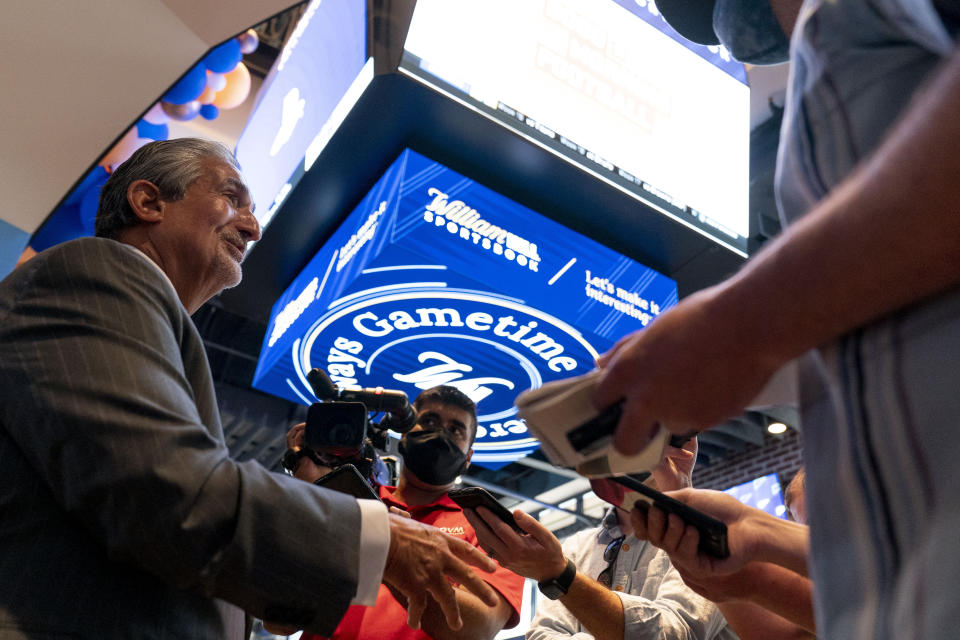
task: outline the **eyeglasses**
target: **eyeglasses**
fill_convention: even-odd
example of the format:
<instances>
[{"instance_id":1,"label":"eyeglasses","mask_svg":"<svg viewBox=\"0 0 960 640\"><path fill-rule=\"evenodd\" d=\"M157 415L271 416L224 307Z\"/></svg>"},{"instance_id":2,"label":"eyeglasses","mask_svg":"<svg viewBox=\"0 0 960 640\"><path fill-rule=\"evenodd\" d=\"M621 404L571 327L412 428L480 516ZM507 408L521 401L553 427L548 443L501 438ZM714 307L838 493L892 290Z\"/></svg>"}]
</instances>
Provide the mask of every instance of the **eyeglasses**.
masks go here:
<instances>
[{"instance_id":1,"label":"eyeglasses","mask_svg":"<svg viewBox=\"0 0 960 640\"><path fill-rule=\"evenodd\" d=\"M620 536L608 544L603 553L603 560L608 563L607 567L600 573L597 579L599 583L607 588L611 588L612 584L614 566L624 540L626 536Z\"/></svg>"}]
</instances>

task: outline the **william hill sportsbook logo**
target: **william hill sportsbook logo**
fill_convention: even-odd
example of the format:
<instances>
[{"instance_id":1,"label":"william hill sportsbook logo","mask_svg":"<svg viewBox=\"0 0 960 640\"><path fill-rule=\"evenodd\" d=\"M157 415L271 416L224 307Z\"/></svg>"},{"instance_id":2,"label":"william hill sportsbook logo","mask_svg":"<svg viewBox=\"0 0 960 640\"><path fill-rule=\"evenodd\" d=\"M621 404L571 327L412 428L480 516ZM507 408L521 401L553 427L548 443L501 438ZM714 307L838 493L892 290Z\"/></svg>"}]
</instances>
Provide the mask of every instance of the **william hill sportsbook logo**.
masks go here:
<instances>
[{"instance_id":1,"label":"william hill sportsbook logo","mask_svg":"<svg viewBox=\"0 0 960 640\"><path fill-rule=\"evenodd\" d=\"M336 384L402 388L413 398L420 390L444 383L458 388L478 403L478 428L477 454L488 454L488 459L537 446L523 422L517 418L514 400L522 390L538 387L550 380L568 377L591 368L598 352L575 328L548 314L508 298L477 292L427 290L380 295L331 310L314 324L294 348L293 357L302 388L306 384L304 373L314 367L323 367Z\"/></svg>"},{"instance_id":2,"label":"william hill sportsbook logo","mask_svg":"<svg viewBox=\"0 0 960 640\"><path fill-rule=\"evenodd\" d=\"M461 200L450 201L447 194L434 187L430 187L427 194L433 198L426 206L424 213L424 221L440 229L444 229L453 236L515 263L537 273L541 261L536 244L484 219L479 212Z\"/></svg>"}]
</instances>

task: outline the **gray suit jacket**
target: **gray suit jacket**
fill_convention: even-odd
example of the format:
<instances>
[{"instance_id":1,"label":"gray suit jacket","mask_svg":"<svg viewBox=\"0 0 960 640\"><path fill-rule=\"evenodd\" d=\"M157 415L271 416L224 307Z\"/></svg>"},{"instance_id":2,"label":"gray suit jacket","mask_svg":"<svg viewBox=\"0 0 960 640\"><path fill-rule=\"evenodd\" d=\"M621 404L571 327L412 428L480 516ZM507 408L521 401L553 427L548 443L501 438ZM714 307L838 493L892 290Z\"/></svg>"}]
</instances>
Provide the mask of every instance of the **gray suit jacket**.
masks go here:
<instances>
[{"instance_id":1,"label":"gray suit jacket","mask_svg":"<svg viewBox=\"0 0 960 640\"><path fill-rule=\"evenodd\" d=\"M356 591L360 516L356 500L266 470L255 462L239 463L228 457L208 365L200 337L171 285L138 250L112 240L85 238L44 251L0 282L0 638L239 638L243 634L244 610L265 619L296 624L326 635L334 629Z\"/></svg>"}]
</instances>

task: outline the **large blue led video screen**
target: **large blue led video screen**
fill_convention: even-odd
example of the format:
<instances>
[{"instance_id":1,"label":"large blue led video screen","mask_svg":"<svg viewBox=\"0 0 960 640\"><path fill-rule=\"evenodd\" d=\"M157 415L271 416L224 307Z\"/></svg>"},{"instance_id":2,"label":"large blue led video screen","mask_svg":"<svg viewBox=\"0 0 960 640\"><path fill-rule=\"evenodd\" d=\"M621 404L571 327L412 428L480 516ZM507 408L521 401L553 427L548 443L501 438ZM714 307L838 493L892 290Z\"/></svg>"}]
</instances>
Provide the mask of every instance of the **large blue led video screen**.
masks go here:
<instances>
[{"instance_id":1,"label":"large blue led video screen","mask_svg":"<svg viewBox=\"0 0 960 640\"><path fill-rule=\"evenodd\" d=\"M481 185L413 151L404 151L275 303L252 386L302 404L316 401L305 375L314 367L324 368L336 384L400 389L412 399L422 390L438 384L455 385L478 403L479 426L473 462L496 469L534 451L539 445L516 414L514 399L521 391L592 370L595 358L624 334L642 328L678 301L677 286L672 280Z\"/></svg>"},{"instance_id":2,"label":"large blue led video screen","mask_svg":"<svg viewBox=\"0 0 960 640\"><path fill-rule=\"evenodd\" d=\"M749 232L749 172L750 94L744 66L731 58L725 48L696 45L681 37L666 23L651 0L540 0L531 3L508 0L417 0L399 70L577 166L589 174L746 258Z\"/></svg>"},{"instance_id":3,"label":"large blue led video screen","mask_svg":"<svg viewBox=\"0 0 960 640\"><path fill-rule=\"evenodd\" d=\"M779 478L776 473L771 473L724 490L724 492L736 498L744 504L761 510L782 519L788 519L781 489Z\"/></svg>"},{"instance_id":4,"label":"large blue led video screen","mask_svg":"<svg viewBox=\"0 0 960 640\"><path fill-rule=\"evenodd\" d=\"M313 162L373 75L372 62L367 60L366 23L366 3L355 0L311 0L261 87L252 113L237 143L236 156L242 167L255 204L255 214L261 226L265 227L296 183Z\"/></svg>"}]
</instances>

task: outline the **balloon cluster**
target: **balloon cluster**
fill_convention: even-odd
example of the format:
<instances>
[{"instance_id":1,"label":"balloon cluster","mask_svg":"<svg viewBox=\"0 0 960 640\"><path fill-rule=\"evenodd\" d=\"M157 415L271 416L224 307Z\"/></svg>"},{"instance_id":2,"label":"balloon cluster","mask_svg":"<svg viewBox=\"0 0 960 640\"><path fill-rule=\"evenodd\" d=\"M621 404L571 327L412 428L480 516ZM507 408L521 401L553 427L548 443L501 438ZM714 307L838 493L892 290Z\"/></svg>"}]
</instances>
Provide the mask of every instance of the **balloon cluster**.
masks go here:
<instances>
[{"instance_id":1,"label":"balloon cluster","mask_svg":"<svg viewBox=\"0 0 960 640\"><path fill-rule=\"evenodd\" d=\"M245 32L215 47L200 61L188 70L136 124L117 143L100 161L99 165L109 170L126 160L136 149L153 140L166 140L170 134L167 125L171 120L188 121L200 116L208 120L218 118L221 109L232 109L243 103L249 95L251 84L250 72L242 61L242 55L254 52L260 43L257 34L252 28Z\"/></svg>"},{"instance_id":2,"label":"balloon cluster","mask_svg":"<svg viewBox=\"0 0 960 640\"><path fill-rule=\"evenodd\" d=\"M243 54L253 52L259 44L256 32L251 29L238 37L223 43L212 50L183 76L163 97L159 104L163 113L173 119L184 121L193 119L199 115L210 120L217 118L220 109L230 109L238 106L246 99L250 89L250 73L241 61Z\"/></svg>"}]
</instances>

